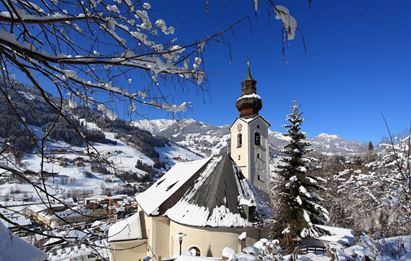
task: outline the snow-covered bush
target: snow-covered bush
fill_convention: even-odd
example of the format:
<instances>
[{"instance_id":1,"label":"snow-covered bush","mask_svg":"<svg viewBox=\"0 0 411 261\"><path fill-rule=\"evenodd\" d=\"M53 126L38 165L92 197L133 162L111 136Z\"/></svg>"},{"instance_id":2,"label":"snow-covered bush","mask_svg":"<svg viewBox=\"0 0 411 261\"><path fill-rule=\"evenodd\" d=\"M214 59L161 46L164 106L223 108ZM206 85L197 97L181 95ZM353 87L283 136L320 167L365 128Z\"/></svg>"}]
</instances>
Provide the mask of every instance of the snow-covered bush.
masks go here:
<instances>
[{"instance_id":1,"label":"snow-covered bush","mask_svg":"<svg viewBox=\"0 0 411 261\"><path fill-rule=\"evenodd\" d=\"M278 240L270 240L263 238L258 241L252 246L248 246L243 249L241 253L237 253L232 249L227 247L223 249L223 253L222 254L223 258L230 260L247 261L255 261L259 260L268 261L277 261L284 260L280 252L281 250Z\"/></svg>"},{"instance_id":2,"label":"snow-covered bush","mask_svg":"<svg viewBox=\"0 0 411 261\"><path fill-rule=\"evenodd\" d=\"M348 248L343 251L345 256L354 260L376 260L380 261L385 260L410 260L411 254L411 236L399 237L385 238L377 240L372 239L369 235L363 234L361 236L358 244Z\"/></svg>"},{"instance_id":3,"label":"snow-covered bush","mask_svg":"<svg viewBox=\"0 0 411 261\"><path fill-rule=\"evenodd\" d=\"M327 180L327 190L320 194L324 199L325 205L330 211L331 224L338 226L350 227L357 231L365 231L372 236L377 238L407 234L411 234L411 229L409 225L411 221L411 194L408 187L409 177L409 166L411 159L409 152L409 138L405 138L394 144L381 144L379 149L359 156L337 156L321 159L321 169L317 170L318 174Z\"/></svg>"}]
</instances>

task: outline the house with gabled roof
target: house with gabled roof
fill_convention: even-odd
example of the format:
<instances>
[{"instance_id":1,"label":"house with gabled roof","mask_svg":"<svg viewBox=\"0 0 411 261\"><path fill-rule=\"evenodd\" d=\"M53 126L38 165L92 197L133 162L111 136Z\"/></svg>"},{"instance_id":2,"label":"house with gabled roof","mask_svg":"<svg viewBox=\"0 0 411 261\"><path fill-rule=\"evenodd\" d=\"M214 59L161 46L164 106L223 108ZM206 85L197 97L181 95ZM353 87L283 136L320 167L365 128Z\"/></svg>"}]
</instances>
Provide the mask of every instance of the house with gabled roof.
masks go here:
<instances>
[{"instance_id":1,"label":"house with gabled roof","mask_svg":"<svg viewBox=\"0 0 411 261\"><path fill-rule=\"evenodd\" d=\"M221 154L198 160L178 163L145 191L137 195L138 213L109 227L108 240L112 249L111 254L112 260L120 261L125 260L142 260L146 256L150 256L157 260L166 259L178 256L183 252L199 256L220 256L224 247L230 247L239 251L247 244L251 244L269 233L269 226L273 216L267 195L269 178L268 159L268 144L267 140L269 123L258 114L263 105L261 99L256 93L256 81L252 79L249 65L247 75L242 84L242 96L235 102L241 116L231 125L231 148L230 153Z\"/></svg>"}]
</instances>

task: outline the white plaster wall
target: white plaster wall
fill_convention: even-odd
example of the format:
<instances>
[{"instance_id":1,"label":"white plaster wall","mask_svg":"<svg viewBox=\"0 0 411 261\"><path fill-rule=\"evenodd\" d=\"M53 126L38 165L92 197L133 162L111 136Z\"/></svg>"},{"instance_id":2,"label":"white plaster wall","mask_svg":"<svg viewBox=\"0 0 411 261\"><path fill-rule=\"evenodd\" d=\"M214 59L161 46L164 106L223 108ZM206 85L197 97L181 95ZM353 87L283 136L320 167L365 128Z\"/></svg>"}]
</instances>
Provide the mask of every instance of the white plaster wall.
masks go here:
<instances>
[{"instance_id":1,"label":"white plaster wall","mask_svg":"<svg viewBox=\"0 0 411 261\"><path fill-rule=\"evenodd\" d=\"M110 246L112 249L110 252L110 261L131 261L129 260L138 261L142 261L145 256L147 256L147 240L134 240L130 241L126 241L112 242L111 241Z\"/></svg>"},{"instance_id":2,"label":"white plaster wall","mask_svg":"<svg viewBox=\"0 0 411 261\"><path fill-rule=\"evenodd\" d=\"M165 217L153 217L145 215L145 222L147 233L148 241L148 245L147 256L154 256L159 259L169 257L169 249L170 227L170 220Z\"/></svg>"},{"instance_id":3,"label":"white plaster wall","mask_svg":"<svg viewBox=\"0 0 411 261\"><path fill-rule=\"evenodd\" d=\"M231 157L235 162L241 169L243 174L247 179L251 180L251 177L249 175L249 155L248 151L249 146L249 142L247 142L249 139L249 131L247 123L241 120L242 119L237 119L231 127L230 131L231 133ZM242 147L237 147L237 136L240 132L242 135ZM237 127L240 123L242 125L242 129L239 133Z\"/></svg>"},{"instance_id":4,"label":"white plaster wall","mask_svg":"<svg viewBox=\"0 0 411 261\"><path fill-rule=\"evenodd\" d=\"M260 117L249 123L250 135L251 139L249 140L250 144L250 171L252 174L252 184L261 190L268 192L269 188L269 160L268 137L268 128L269 126L266 121ZM260 133L261 141L260 145L255 145L254 136L256 132ZM256 127L259 126L259 128Z\"/></svg>"},{"instance_id":5,"label":"white plaster wall","mask_svg":"<svg viewBox=\"0 0 411 261\"><path fill-rule=\"evenodd\" d=\"M259 117L248 123L238 118L233 124L230 129L231 137L231 157L241 169L244 176L256 187L267 192L269 191L269 160L268 137L268 124L262 117ZM254 136L257 131L260 133L261 139L261 145L255 145ZM242 147L237 147L237 137L238 133L242 133ZM239 132L237 127L240 123L243 129ZM260 176L260 180L258 179L258 175ZM256 157L259 153L259 158Z\"/></svg>"},{"instance_id":6,"label":"white plaster wall","mask_svg":"<svg viewBox=\"0 0 411 261\"><path fill-rule=\"evenodd\" d=\"M184 225L171 221L170 224L170 256L179 255L179 241L175 234L182 232L188 234L183 238L182 245L182 252L186 252L189 248L194 246L200 249L201 256L210 256L221 257L222 251L224 247L229 247L237 251L242 251L239 248L240 241L238 238L241 233L247 231L247 245L251 245L256 242L259 236L259 231L255 228L227 228L193 227Z\"/></svg>"}]
</instances>

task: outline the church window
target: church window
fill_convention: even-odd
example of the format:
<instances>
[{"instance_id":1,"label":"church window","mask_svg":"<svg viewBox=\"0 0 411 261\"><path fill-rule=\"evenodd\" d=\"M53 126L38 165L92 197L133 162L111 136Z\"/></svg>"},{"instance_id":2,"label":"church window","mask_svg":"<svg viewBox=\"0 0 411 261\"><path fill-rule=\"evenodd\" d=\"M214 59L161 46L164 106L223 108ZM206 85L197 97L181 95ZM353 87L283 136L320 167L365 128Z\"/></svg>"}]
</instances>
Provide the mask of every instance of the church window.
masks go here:
<instances>
[{"instance_id":1,"label":"church window","mask_svg":"<svg viewBox=\"0 0 411 261\"><path fill-rule=\"evenodd\" d=\"M260 158L260 154L258 152L257 154L257 159L259 159Z\"/></svg>"},{"instance_id":2,"label":"church window","mask_svg":"<svg viewBox=\"0 0 411 261\"><path fill-rule=\"evenodd\" d=\"M238 154L238 160L242 159L241 158L240 154L239 156Z\"/></svg>"},{"instance_id":3,"label":"church window","mask_svg":"<svg viewBox=\"0 0 411 261\"><path fill-rule=\"evenodd\" d=\"M198 247L192 246L194 247L191 247L188 249L191 254L195 256L200 256L201 254L200 249Z\"/></svg>"},{"instance_id":4,"label":"church window","mask_svg":"<svg viewBox=\"0 0 411 261\"><path fill-rule=\"evenodd\" d=\"M259 175L257 176L258 180L261 180L261 176Z\"/></svg>"},{"instance_id":5,"label":"church window","mask_svg":"<svg viewBox=\"0 0 411 261\"><path fill-rule=\"evenodd\" d=\"M238 149L240 147L242 147L242 134L238 134L237 137L237 145Z\"/></svg>"},{"instance_id":6,"label":"church window","mask_svg":"<svg viewBox=\"0 0 411 261\"><path fill-rule=\"evenodd\" d=\"M258 130L260 127L258 124L257 126Z\"/></svg>"},{"instance_id":7,"label":"church window","mask_svg":"<svg viewBox=\"0 0 411 261\"><path fill-rule=\"evenodd\" d=\"M261 137L259 133L257 131L255 134L255 145L261 145Z\"/></svg>"}]
</instances>

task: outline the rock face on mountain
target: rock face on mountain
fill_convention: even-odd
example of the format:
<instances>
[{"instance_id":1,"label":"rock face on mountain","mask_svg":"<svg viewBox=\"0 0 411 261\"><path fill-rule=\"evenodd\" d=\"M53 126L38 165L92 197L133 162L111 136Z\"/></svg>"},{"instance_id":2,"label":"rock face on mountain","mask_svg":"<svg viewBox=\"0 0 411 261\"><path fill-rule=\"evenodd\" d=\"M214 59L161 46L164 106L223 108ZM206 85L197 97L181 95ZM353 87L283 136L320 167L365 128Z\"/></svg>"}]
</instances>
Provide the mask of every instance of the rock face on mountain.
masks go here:
<instances>
[{"instance_id":1,"label":"rock face on mountain","mask_svg":"<svg viewBox=\"0 0 411 261\"><path fill-rule=\"evenodd\" d=\"M311 138L311 143L316 150L321 152L325 154L357 154L365 151L366 148L365 144L361 144L353 141L345 140L338 136L324 133L322 133L312 139Z\"/></svg>"},{"instance_id":2,"label":"rock face on mountain","mask_svg":"<svg viewBox=\"0 0 411 261\"><path fill-rule=\"evenodd\" d=\"M192 119L172 120L158 119L160 120L142 120L133 122L133 126L136 126L141 129L149 131L154 135L158 137L164 137L202 156L208 156L214 153L218 153L226 149L230 138L228 126L216 126L208 125Z\"/></svg>"},{"instance_id":3,"label":"rock face on mountain","mask_svg":"<svg viewBox=\"0 0 411 261\"><path fill-rule=\"evenodd\" d=\"M133 121L133 125L150 132L155 136L160 137L164 137L201 155L206 156L226 150L230 140L228 125L218 126L209 125L202 122L191 119L174 120L162 119L148 120ZM344 155L347 154L357 154L366 151L366 145L356 142L346 140L336 135L322 133L317 136L310 139L313 149L320 153L329 155L338 154ZM281 133L276 131L269 132L269 142L271 153L275 155L287 144L288 138Z\"/></svg>"},{"instance_id":4,"label":"rock face on mountain","mask_svg":"<svg viewBox=\"0 0 411 261\"><path fill-rule=\"evenodd\" d=\"M57 114L42 98L36 90L22 84L16 84L9 90L9 96L15 107L11 107L4 97L0 95L0 148L7 159L15 162L23 172L31 173L33 180L40 171L50 176L47 181L58 184L66 195L80 191L85 195L98 191L105 193L109 190L113 192L124 191L124 187L131 183L137 186L161 174L177 162L191 160L223 152L229 148L230 139L229 125L215 126L191 119L175 120L144 120L128 122L117 117L113 117L113 113L100 106L93 108L83 106L67 100L63 101L65 114L71 118L72 125L61 118L54 123ZM312 139L313 149L323 154L355 154L363 151L365 146L354 142L347 141L335 135L321 134ZM269 133L270 156L274 160L287 141L287 137L276 131ZM45 156L42 169L40 169L41 162L40 147L42 138L47 134ZM5 185L5 192L13 187L7 187L6 174L0 181L0 186ZM3 159L0 164L7 164ZM78 131L82 132L84 136L80 136Z\"/></svg>"}]
</instances>

